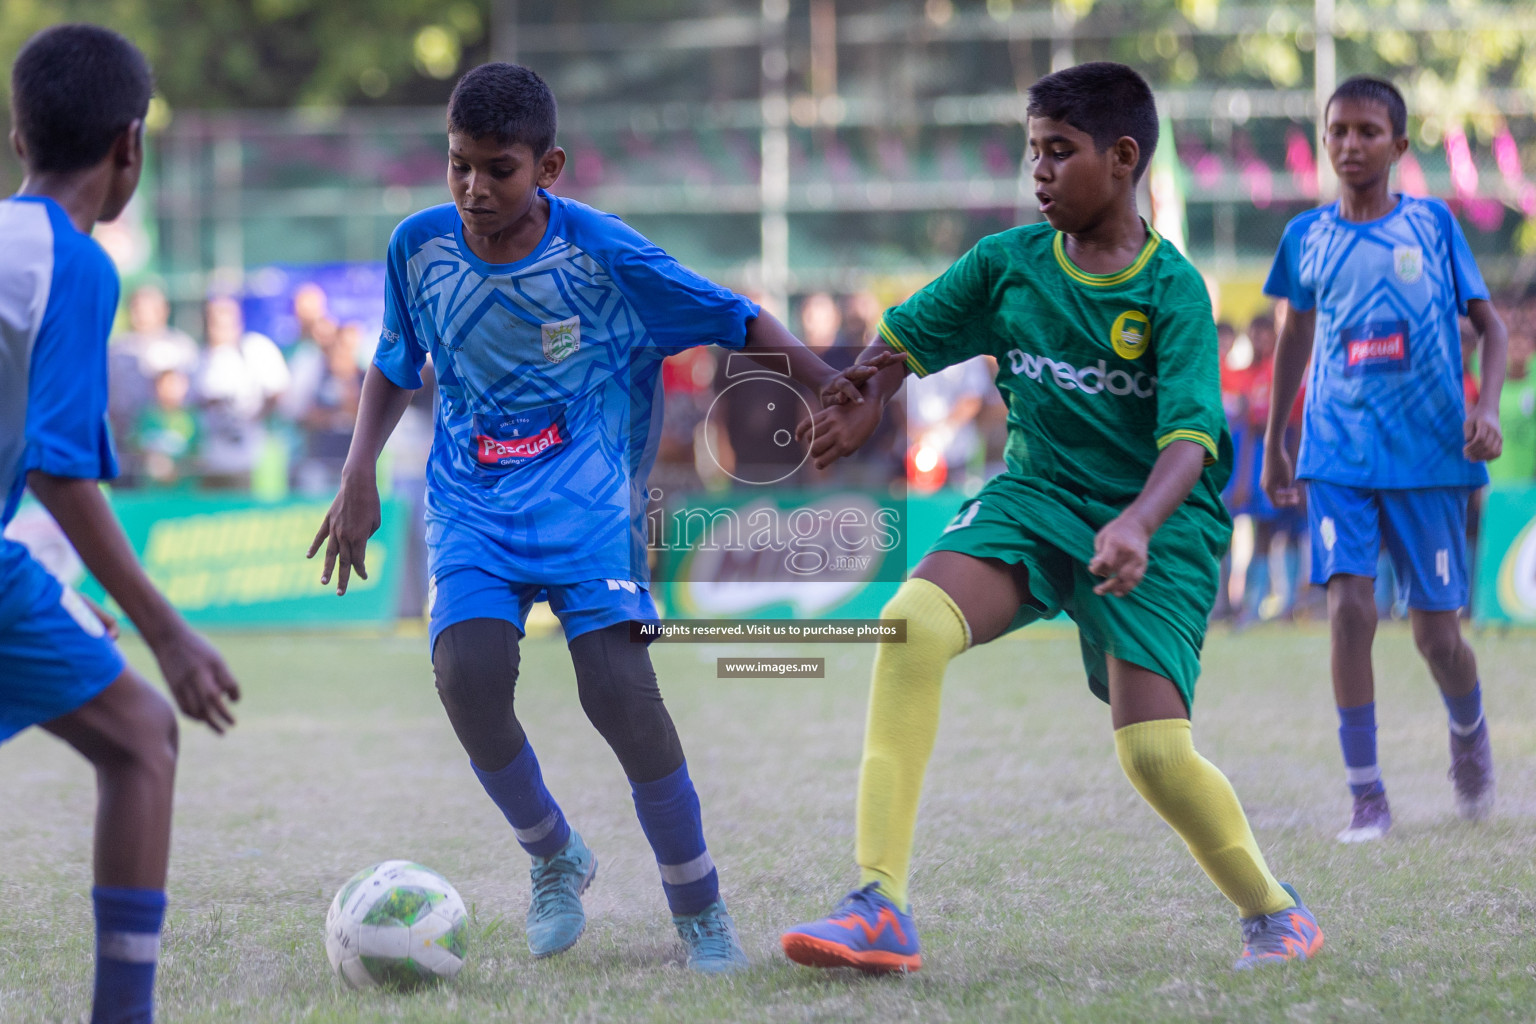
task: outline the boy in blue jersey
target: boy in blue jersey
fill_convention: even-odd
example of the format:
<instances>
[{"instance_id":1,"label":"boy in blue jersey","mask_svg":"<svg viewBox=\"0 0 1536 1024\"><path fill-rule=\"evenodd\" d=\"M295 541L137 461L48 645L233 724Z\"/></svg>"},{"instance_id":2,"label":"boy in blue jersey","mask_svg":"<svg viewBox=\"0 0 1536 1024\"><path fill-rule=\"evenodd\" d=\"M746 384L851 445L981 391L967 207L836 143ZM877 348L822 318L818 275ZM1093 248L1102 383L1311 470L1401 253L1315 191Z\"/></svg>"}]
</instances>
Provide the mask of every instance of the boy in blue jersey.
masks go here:
<instances>
[{"instance_id":1,"label":"boy in blue jersey","mask_svg":"<svg viewBox=\"0 0 1536 1024\"><path fill-rule=\"evenodd\" d=\"M116 272L106 252L88 235L96 222L116 219L136 187L143 161L142 129L154 82L142 55L121 36L91 25L64 25L41 32L22 48L12 69L12 142L27 172L19 192L0 202L0 524L11 521L26 487L50 511L84 562L140 630L181 709L220 733L233 722L224 701L238 699L238 688L217 652L189 627L146 578L97 483L118 473L107 425L107 341L120 293ZM116 646L113 620L52 577L21 545L0 538L0 742L35 724L75 747L96 768L98 788L92 896L98 935L92 1024L144 1024L152 1019L154 978L163 916L177 742L176 716L164 699L124 661Z\"/></svg>"},{"instance_id":2,"label":"boy in blue jersey","mask_svg":"<svg viewBox=\"0 0 1536 1024\"><path fill-rule=\"evenodd\" d=\"M338 495L309 552L326 543L324 583L339 562L338 594L354 568L364 576L365 543L380 522L375 462L431 355L440 396L427 488L428 545L431 555L430 642L438 693L481 783L533 860L527 943L539 958L568 950L585 926L581 896L597 869L595 859L549 792L512 703L523 626L532 603L546 598L565 627L583 709L613 749L631 784L637 815L657 858L664 890L692 969L727 972L746 964L703 837L699 803L644 645L630 641L630 622L658 616L648 590L644 522L648 476L659 437L661 360L703 343L775 353L795 378L819 392L838 377L759 306L686 270L617 218L547 192L562 172L566 154L555 145L556 103L545 83L527 67L493 62L466 73L449 99L449 185L454 201L406 218L389 245L385 322L379 348L365 380L357 426Z\"/></svg>"},{"instance_id":3,"label":"boy in blue jersey","mask_svg":"<svg viewBox=\"0 0 1536 1024\"><path fill-rule=\"evenodd\" d=\"M1377 761L1371 649L1378 617L1372 593L1378 555L1384 541L1407 596L1414 639L1442 694L1450 719L1451 776L1459 814L1472 820L1487 815L1494 799L1494 773L1475 659L1460 633L1459 612L1469 597L1465 522L1469 495L1489 480L1484 463L1502 451L1498 409L1506 362L1507 335L1458 225L1444 202L1388 192L1389 171L1408 147L1404 98L1389 82L1362 76L1343 82L1325 107L1327 149L1341 189L1338 201L1301 215L1288 224L1264 291L1291 306L1277 346L1262 485L1280 507L1299 504L1299 481L1306 481L1314 584L1326 584L1332 640L1331 668L1347 777L1354 802L1351 824L1338 836L1343 843L1378 839L1391 827L1390 812ZM1469 411L1464 399L1459 316L1467 316L1481 339L1481 395ZM1295 465L1280 438L1304 373L1308 374L1302 443Z\"/></svg>"}]
</instances>

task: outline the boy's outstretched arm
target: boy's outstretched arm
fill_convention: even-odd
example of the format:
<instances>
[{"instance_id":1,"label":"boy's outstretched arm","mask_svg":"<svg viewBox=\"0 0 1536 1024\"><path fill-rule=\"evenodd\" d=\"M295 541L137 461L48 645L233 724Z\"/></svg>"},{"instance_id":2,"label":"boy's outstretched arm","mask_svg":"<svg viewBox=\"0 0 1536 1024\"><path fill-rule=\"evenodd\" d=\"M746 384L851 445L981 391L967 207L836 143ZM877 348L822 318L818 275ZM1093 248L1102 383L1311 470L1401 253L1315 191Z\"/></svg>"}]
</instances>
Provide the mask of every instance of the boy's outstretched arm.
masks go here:
<instances>
[{"instance_id":1,"label":"boy's outstretched arm","mask_svg":"<svg viewBox=\"0 0 1536 1024\"><path fill-rule=\"evenodd\" d=\"M810 453L817 469L825 469L838 459L850 454L864 444L879 425L884 407L900 388L907 372L906 357L888 346L883 340L876 339L861 352L855 365L837 376L842 385L856 388L861 394L859 401L838 404L824 392L822 397L827 406L797 427L797 439L810 442Z\"/></svg>"},{"instance_id":2,"label":"boy's outstretched arm","mask_svg":"<svg viewBox=\"0 0 1536 1024\"><path fill-rule=\"evenodd\" d=\"M1090 572L1106 579L1095 587L1095 593L1125 596L1139 584L1146 572L1150 539L1155 532L1189 495L1203 471L1209 452L1196 441L1176 440L1168 444L1159 455L1140 494L1118 516L1099 531L1095 538L1095 553L1087 568Z\"/></svg>"},{"instance_id":3,"label":"boy's outstretched arm","mask_svg":"<svg viewBox=\"0 0 1536 1024\"><path fill-rule=\"evenodd\" d=\"M765 365L772 366L775 360L758 356L788 356L791 377L820 397L824 404L847 402L860 403L864 401L856 385L830 367L804 344L768 311L762 310L759 315L747 322L745 343L742 351Z\"/></svg>"},{"instance_id":4,"label":"boy's outstretched arm","mask_svg":"<svg viewBox=\"0 0 1536 1024\"><path fill-rule=\"evenodd\" d=\"M37 470L28 474L28 487L58 523L91 573L124 610L154 654L168 686L182 712L221 733L235 722L224 701L240 699L239 687L218 652L182 618L147 577L95 479L57 476Z\"/></svg>"},{"instance_id":5,"label":"boy's outstretched arm","mask_svg":"<svg viewBox=\"0 0 1536 1024\"><path fill-rule=\"evenodd\" d=\"M1316 309L1301 311L1289 306L1276 344L1268 420L1266 425L1264 461L1261 472L1261 485L1276 507L1293 507L1300 503L1300 492L1296 486L1294 465L1284 440L1285 428L1311 358L1316 320Z\"/></svg>"},{"instance_id":6,"label":"boy's outstretched arm","mask_svg":"<svg viewBox=\"0 0 1536 1024\"><path fill-rule=\"evenodd\" d=\"M1498 458L1502 451L1502 435L1499 419L1500 396L1505 379L1508 343L1506 327L1491 303L1483 298L1468 301L1468 317L1479 335L1481 372L1479 398L1467 416L1464 426L1464 454L1470 461L1485 461Z\"/></svg>"},{"instance_id":7,"label":"boy's outstretched arm","mask_svg":"<svg viewBox=\"0 0 1536 1024\"><path fill-rule=\"evenodd\" d=\"M367 579L365 557L367 541L380 526L381 517L375 466L385 443L411 401L412 391L394 384L376 365L370 365L365 376L357 419L337 495L325 516L306 556L311 559L324 543L326 547L321 582L328 585L338 560L341 565L336 594L345 594L354 567L361 578Z\"/></svg>"}]
</instances>

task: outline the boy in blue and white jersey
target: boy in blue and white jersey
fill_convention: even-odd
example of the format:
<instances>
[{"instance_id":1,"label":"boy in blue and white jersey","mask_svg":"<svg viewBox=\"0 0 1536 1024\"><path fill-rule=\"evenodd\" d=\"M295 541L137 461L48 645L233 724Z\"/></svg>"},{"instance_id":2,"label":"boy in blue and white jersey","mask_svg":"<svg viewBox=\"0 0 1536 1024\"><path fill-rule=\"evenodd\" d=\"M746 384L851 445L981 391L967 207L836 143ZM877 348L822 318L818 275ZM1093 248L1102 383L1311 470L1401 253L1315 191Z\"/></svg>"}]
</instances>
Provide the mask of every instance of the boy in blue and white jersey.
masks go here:
<instances>
[{"instance_id":1,"label":"boy in blue and white jersey","mask_svg":"<svg viewBox=\"0 0 1536 1024\"><path fill-rule=\"evenodd\" d=\"M1264 291L1291 304L1276 354L1263 483L1277 506L1299 502L1298 480L1306 480L1313 584L1327 584L1331 628L1333 685L1341 723L1339 734L1355 810L1341 842L1379 839L1392 823L1377 761L1371 648L1377 621L1372 582L1383 542L1407 595L1414 638L1441 691L1450 719L1451 774L1460 815L1478 819L1490 811L1495 791L1492 760L1474 654L1460 634L1459 614L1469 597L1466 521L1469 495L1489 480L1484 462L1501 453L1498 408L1506 361L1507 336L1458 224L1444 202L1388 192L1389 170L1407 148L1405 101L1391 83L1362 76L1343 82L1325 108L1327 150L1340 184L1340 200L1297 217L1288 225ZM1464 397L1459 319L1468 317L1481 339L1481 395L1469 411ZM1302 443L1295 467L1279 440L1303 373L1308 371Z\"/></svg>"},{"instance_id":2,"label":"boy in blue and white jersey","mask_svg":"<svg viewBox=\"0 0 1536 1024\"><path fill-rule=\"evenodd\" d=\"M546 598L565 628L584 711L615 752L631 784L637 815L655 853L668 903L694 969L726 972L746 964L704 840L697 795L643 644L631 641L630 622L657 618L649 587L645 540L646 483L660 434L660 363L668 355L702 344L774 353L796 379L819 392L837 376L754 303L691 273L617 218L547 192L562 171L566 154L555 145L556 101L543 81L528 68L496 62L472 70L456 85L448 110L449 186L455 202L414 214L399 225L389 245L385 320L381 341L367 378L341 489L309 553L327 543L324 583L339 561L338 593L344 592L351 568L363 575L365 543L380 522L374 464L431 355L440 397L427 482L428 543L431 561L430 642L439 695L477 776L533 860L527 942L534 956L551 956L574 945L586 922L580 897L595 873L596 860L550 795L513 705L520 636L531 604Z\"/></svg>"},{"instance_id":3,"label":"boy in blue and white jersey","mask_svg":"<svg viewBox=\"0 0 1536 1024\"><path fill-rule=\"evenodd\" d=\"M181 709L220 733L233 722L224 701L238 699L238 688L217 652L190 628L145 576L97 483L118 474L107 423L107 342L119 298L118 276L107 253L89 235L96 222L116 219L136 188L143 162L142 132L154 82L143 56L121 36L91 25L62 25L37 34L21 49L12 70L13 141L27 173L17 194L0 202L0 525L10 522L27 486L53 516L90 571L139 628ZM20 544L0 538L0 742L35 724L70 744L94 765L98 781L92 898L97 934L92 1024L144 1024L152 1019L154 978L164 911L178 724L170 705L121 657L113 619L52 577Z\"/></svg>"}]
</instances>

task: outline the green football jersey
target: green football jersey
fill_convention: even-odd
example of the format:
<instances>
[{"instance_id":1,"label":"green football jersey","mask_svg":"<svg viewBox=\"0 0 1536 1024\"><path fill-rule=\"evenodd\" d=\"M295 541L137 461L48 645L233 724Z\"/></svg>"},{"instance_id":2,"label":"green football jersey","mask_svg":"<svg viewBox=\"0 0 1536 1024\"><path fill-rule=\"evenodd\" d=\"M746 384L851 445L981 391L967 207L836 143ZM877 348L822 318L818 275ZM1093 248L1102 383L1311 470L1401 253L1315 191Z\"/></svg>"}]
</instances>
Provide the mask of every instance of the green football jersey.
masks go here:
<instances>
[{"instance_id":1,"label":"green football jersey","mask_svg":"<svg viewBox=\"0 0 1536 1024\"><path fill-rule=\"evenodd\" d=\"M906 354L909 369L921 376L983 354L998 360L997 384L1008 406L1008 440L1005 456L1009 472L1121 509L1140 493L1162 448L1176 440L1192 440L1207 449L1207 468L1185 504L1228 523L1220 494L1232 467L1231 443L1221 402L1217 340L1209 298L1202 277L1181 254L1148 226L1148 240L1133 263L1118 273L1099 275L1082 272L1066 255L1064 235L1042 222L987 236L937 279L885 315L879 328L884 341Z\"/></svg>"}]
</instances>

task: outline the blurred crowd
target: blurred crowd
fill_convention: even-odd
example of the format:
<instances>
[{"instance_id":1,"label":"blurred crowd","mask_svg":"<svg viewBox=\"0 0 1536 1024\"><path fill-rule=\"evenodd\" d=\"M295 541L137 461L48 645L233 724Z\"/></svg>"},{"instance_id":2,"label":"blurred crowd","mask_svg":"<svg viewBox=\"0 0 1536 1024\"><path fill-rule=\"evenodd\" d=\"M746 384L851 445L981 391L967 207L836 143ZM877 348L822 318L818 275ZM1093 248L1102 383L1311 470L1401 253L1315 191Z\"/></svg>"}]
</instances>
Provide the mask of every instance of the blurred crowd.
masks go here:
<instances>
[{"instance_id":1,"label":"blurred crowd","mask_svg":"<svg viewBox=\"0 0 1536 1024\"><path fill-rule=\"evenodd\" d=\"M276 473L278 490L320 495L336 487L352 434L365 369L373 344L361 323L331 318L325 293L313 284L300 286L293 295L294 333L277 339L247 329L240 300L221 294L208 299L202 309L200 341L170 323L170 307L163 292L153 284L139 287L129 296L126 330L113 337L110 349L110 415L122 466L121 486L194 486L209 491L244 492Z\"/></svg>"},{"instance_id":2,"label":"blurred crowd","mask_svg":"<svg viewBox=\"0 0 1536 1024\"><path fill-rule=\"evenodd\" d=\"M340 480L373 341L360 323L333 319L325 291L311 282L294 290L288 336L274 338L246 329L239 300L217 295L204 304L200 341L171 325L167 299L153 284L138 288L128 299L128 328L111 342L111 416L121 455L124 486L196 488L211 491L328 496ZM900 409L855 457L822 474L814 470L800 445L781 443L807 408L796 401L761 401L761 392L732 385L772 376L761 364L710 346L669 358L663 368L664 418L651 485L655 497L670 499L742 483L811 488L820 484L878 489L904 484L910 494L947 489L972 494L1002 466L1007 410L994 384L996 364L982 357L905 384ZM1224 494L1238 527L1215 615L1239 625L1325 615L1322 594L1306 584L1307 536L1305 508L1275 508L1259 485L1279 311L1265 310L1242 324L1218 323L1223 401L1234 444L1234 471ZM1508 381L1501 396L1504 455L1489 466L1495 483L1536 483L1536 378L1529 372L1536 347L1536 296L1495 302L1510 333ZM850 366L875 330L882 304L870 293L817 293L800 296L792 307L791 326L834 369ZM432 432L431 387L422 389L393 437L381 479L418 514ZM1378 574L1378 602L1384 614L1402 613L1385 557ZM1468 402L1476 399L1475 339L1468 330L1465 347ZM1291 412L1286 442L1294 452L1299 444L1303 395ZM1476 502L1469 539L1476 541Z\"/></svg>"}]
</instances>

